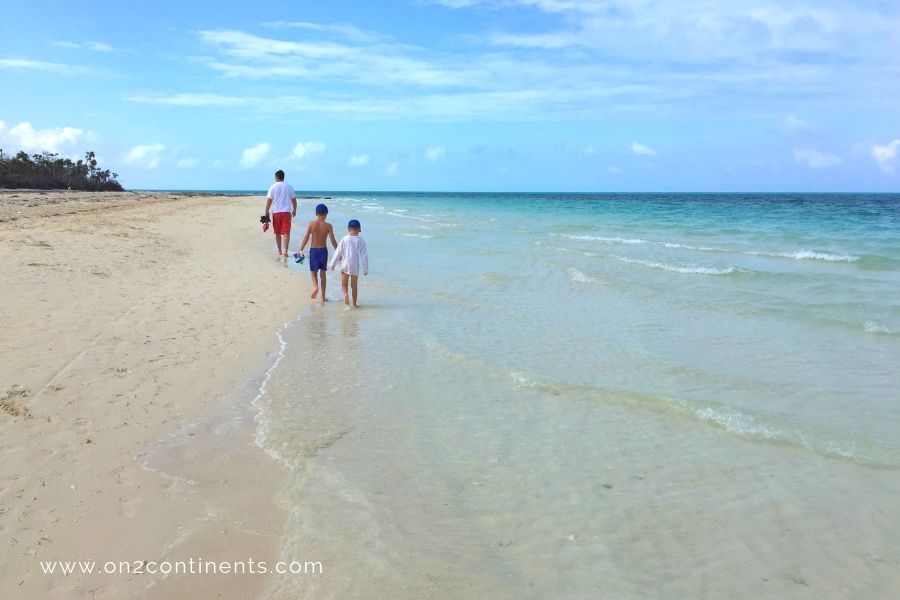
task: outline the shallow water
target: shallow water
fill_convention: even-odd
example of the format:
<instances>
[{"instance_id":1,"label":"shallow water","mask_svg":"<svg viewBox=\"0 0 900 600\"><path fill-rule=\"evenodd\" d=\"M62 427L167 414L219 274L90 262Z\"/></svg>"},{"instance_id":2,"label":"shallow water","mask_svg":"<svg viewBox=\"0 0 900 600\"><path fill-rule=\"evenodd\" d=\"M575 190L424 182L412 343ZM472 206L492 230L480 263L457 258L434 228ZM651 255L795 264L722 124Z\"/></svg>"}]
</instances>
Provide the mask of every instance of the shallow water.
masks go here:
<instances>
[{"instance_id":1,"label":"shallow water","mask_svg":"<svg viewBox=\"0 0 900 600\"><path fill-rule=\"evenodd\" d=\"M268 597L703 597L892 597L900 585L900 522L895 499L900 487L900 202L897 196L330 194L331 222L361 219L371 258L371 275L361 281L361 310L341 311L338 278L331 279L328 307L311 306L283 332L284 356L255 403L258 442L288 473L279 496L289 515L285 554L324 561L324 577L276 579Z\"/></svg>"}]
</instances>

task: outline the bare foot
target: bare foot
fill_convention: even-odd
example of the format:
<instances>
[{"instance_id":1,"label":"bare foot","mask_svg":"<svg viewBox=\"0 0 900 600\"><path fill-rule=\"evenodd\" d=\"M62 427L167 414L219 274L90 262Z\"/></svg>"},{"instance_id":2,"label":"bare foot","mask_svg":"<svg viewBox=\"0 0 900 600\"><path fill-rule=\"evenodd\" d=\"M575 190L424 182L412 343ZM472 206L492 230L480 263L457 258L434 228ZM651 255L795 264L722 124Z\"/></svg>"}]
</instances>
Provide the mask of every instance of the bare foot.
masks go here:
<instances>
[{"instance_id":1,"label":"bare foot","mask_svg":"<svg viewBox=\"0 0 900 600\"><path fill-rule=\"evenodd\" d=\"M324 294L321 300L321 304L325 304L327 302L327 298L324 297Z\"/></svg>"},{"instance_id":2,"label":"bare foot","mask_svg":"<svg viewBox=\"0 0 900 600\"><path fill-rule=\"evenodd\" d=\"M358 304L354 303L353 306L354 309L361 307Z\"/></svg>"},{"instance_id":3,"label":"bare foot","mask_svg":"<svg viewBox=\"0 0 900 600\"><path fill-rule=\"evenodd\" d=\"M314 288L309 298L315 300L318 294L318 288Z\"/></svg>"}]
</instances>

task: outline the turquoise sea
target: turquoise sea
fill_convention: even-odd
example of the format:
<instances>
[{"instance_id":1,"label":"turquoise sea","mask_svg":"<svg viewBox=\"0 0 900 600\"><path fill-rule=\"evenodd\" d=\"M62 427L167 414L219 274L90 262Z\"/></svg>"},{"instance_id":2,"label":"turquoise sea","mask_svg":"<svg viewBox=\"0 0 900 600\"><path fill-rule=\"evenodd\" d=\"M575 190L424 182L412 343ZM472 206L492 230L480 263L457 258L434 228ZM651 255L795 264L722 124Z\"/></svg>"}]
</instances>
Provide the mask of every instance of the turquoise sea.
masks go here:
<instances>
[{"instance_id":1,"label":"turquoise sea","mask_svg":"<svg viewBox=\"0 0 900 600\"><path fill-rule=\"evenodd\" d=\"M349 218L358 218L369 249L372 272L361 281L360 310L344 312L337 278L332 278L324 308L298 297L298 315L279 331L282 350L252 404L257 442L287 473L278 497L289 513L287 554L322 559L327 573L317 580L278 579L268 597L677 598L889 598L900 592L900 326L900 195L325 193L339 238ZM304 200L296 224L311 218L315 200Z\"/></svg>"}]
</instances>

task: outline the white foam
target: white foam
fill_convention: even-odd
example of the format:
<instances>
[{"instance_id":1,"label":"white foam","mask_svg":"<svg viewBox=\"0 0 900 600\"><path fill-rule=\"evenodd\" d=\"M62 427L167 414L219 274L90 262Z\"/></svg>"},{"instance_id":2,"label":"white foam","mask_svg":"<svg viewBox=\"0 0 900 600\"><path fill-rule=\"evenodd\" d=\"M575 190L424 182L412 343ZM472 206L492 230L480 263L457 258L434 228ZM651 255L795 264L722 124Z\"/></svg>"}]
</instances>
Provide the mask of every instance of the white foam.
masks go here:
<instances>
[{"instance_id":1,"label":"white foam","mask_svg":"<svg viewBox=\"0 0 900 600\"><path fill-rule=\"evenodd\" d=\"M532 388L537 386L538 382L530 378L522 372L513 370L514 371L510 371L509 375L518 386Z\"/></svg>"},{"instance_id":2,"label":"white foam","mask_svg":"<svg viewBox=\"0 0 900 600\"><path fill-rule=\"evenodd\" d=\"M606 237L583 235L561 235L564 237L575 240L590 241L596 241L613 244L613 243L628 244L634 244L632 245L652 243L651 241L634 238Z\"/></svg>"},{"instance_id":3,"label":"white foam","mask_svg":"<svg viewBox=\"0 0 900 600\"><path fill-rule=\"evenodd\" d=\"M866 332L871 333L894 334L900 333L900 328L893 328L878 322L872 321L866 321L864 324L864 328Z\"/></svg>"},{"instance_id":4,"label":"white foam","mask_svg":"<svg viewBox=\"0 0 900 600\"><path fill-rule=\"evenodd\" d=\"M732 266L723 268L702 266L681 266L673 265L651 261L638 260L616 255L610 255L614 258L623 262L631 264L637 264L651 268L659 269L677 273L687 274L721 275L733 273L737 270Z\"/></svg>"},{"instance_id":5,"label":"white foam","mask_svg":"<svg viewBox=\"0 0 900 600\"><path fill-rule=\"evenodd\" d=\"M257 424L255 443L268 455L274 459L287 465L285 458L273 448L268 446L269 430L269 422L266 418L266 411L261 401L266 394L268 384L275 371L285 356L287 345L283 333L288 327L301 318L299 315L296 319L285 323L275 332L279 343L279 350L275 359L265 373L256 395L250 404L258 410L254 418Z\"/></svg>"},{"instance_id":6,"label":"white foam","mask_svg":"<svg viewBox=\"0 0 900 600\"><path fill-rule=\"evenodd\" d=\"M858 256L803 249L792 252L777 252L757 250L742 250L729 248L709 246L700 246L675 242L650 240L634 238L608 237L585 235L552 234L574 240L589 241L595 241L608 244L624 244L629 245L652 244L674 249L681 249L693 251L727 253L776 258L785 258L795 260L813 260L829 262L855 262L859 260Z\"/></svg>"},{"instance_id":7,"label":"white foam","mask_svg":"<svg viewBox=\"0 0 900 600\"><path fill-rule=\"evenodd\" d=\"M582 283L595 283L599 281L592 277L577 269L572 268L568 270L571 273L573 282Z\"/></svg>"},{"instance_id":8,"label":"white foam","mask_svg":"<svg viewBox=\"0 0 900 600\"><path fill-rule=\"evenodd\" d=\"M408 237L412 237L424 239L431 239L436 236L425 234L414 233L408 232L398 232L397 235Z\"/></svg>"},{"instance_id":9,"label":"white foam","mask_svg":"<svg viewBox=\"0 0 900 600\"><path fill-rule=\"evenodd\" d=\"M774 256L786 258L790 258L796 260L816 260L830 262L854 262L860 259L856 256L835 254L827 252L820 252L808 250L801 250L796 252L788 253L767 254L760 253L765 256Z\"/></svg>"}]
</instances>

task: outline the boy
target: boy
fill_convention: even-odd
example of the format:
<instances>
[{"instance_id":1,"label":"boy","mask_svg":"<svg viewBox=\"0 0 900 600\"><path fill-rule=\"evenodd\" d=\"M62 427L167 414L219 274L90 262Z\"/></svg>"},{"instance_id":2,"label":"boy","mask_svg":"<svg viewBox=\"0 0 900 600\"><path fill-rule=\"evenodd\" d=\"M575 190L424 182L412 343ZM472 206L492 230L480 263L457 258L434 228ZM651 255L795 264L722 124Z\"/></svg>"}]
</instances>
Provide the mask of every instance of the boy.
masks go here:
<instances>
[{"instance_id":1,"label":"boy","mask_svg":"<svg viewBox=\"0 0 900 600\"><path fill-rule=\"evenodd\" d=\"M349 220L348 227L349 234L341 239L329 264L330 269L334 270L336 264L340 261L342 277L342 289L344 297L344 303L347 310L351 307L348 293L348 279L352 292L352 308L358 308L357 300L358 296L358 278L361 270L363 275L368 275L368 257L366 243L359 235L362 227L357 219Z\"/></svg>"},{"instance_id":2,"label":"boy","mask_svg":"<svg viewBox=\"0 0 900 600\"><path fill-rule=\"evenodd\" d=\"M296 216L297 202L293 187L284 181L285 175L281 169L275 173L275 182L269 189L266 196L265 216L268 217L270 209L274 207L272 218L272 228L275 235L278 252L278 258L286 261L288 255L292 218ZM282 235L285 239L282 252Z\"/></svg>"},{"instance_id":3,"label":"boy","mask_svg":"<svg viewBox=\"0 0 900 600\"><path fill-rule=\"evenodd\" d=\"M327 240L329 236L334 249L338 246L334 234L332 225L326 222L328 207L324 204L318 204L315 209L316 219L309 222L298 253L302 255L308 241L312 240L310 249L309 262L313 288L310 298L314 300L321 289L321 304L326 302L325 292L327 283L326 272L328 260Z\"/></svg>"}]
</instances>

